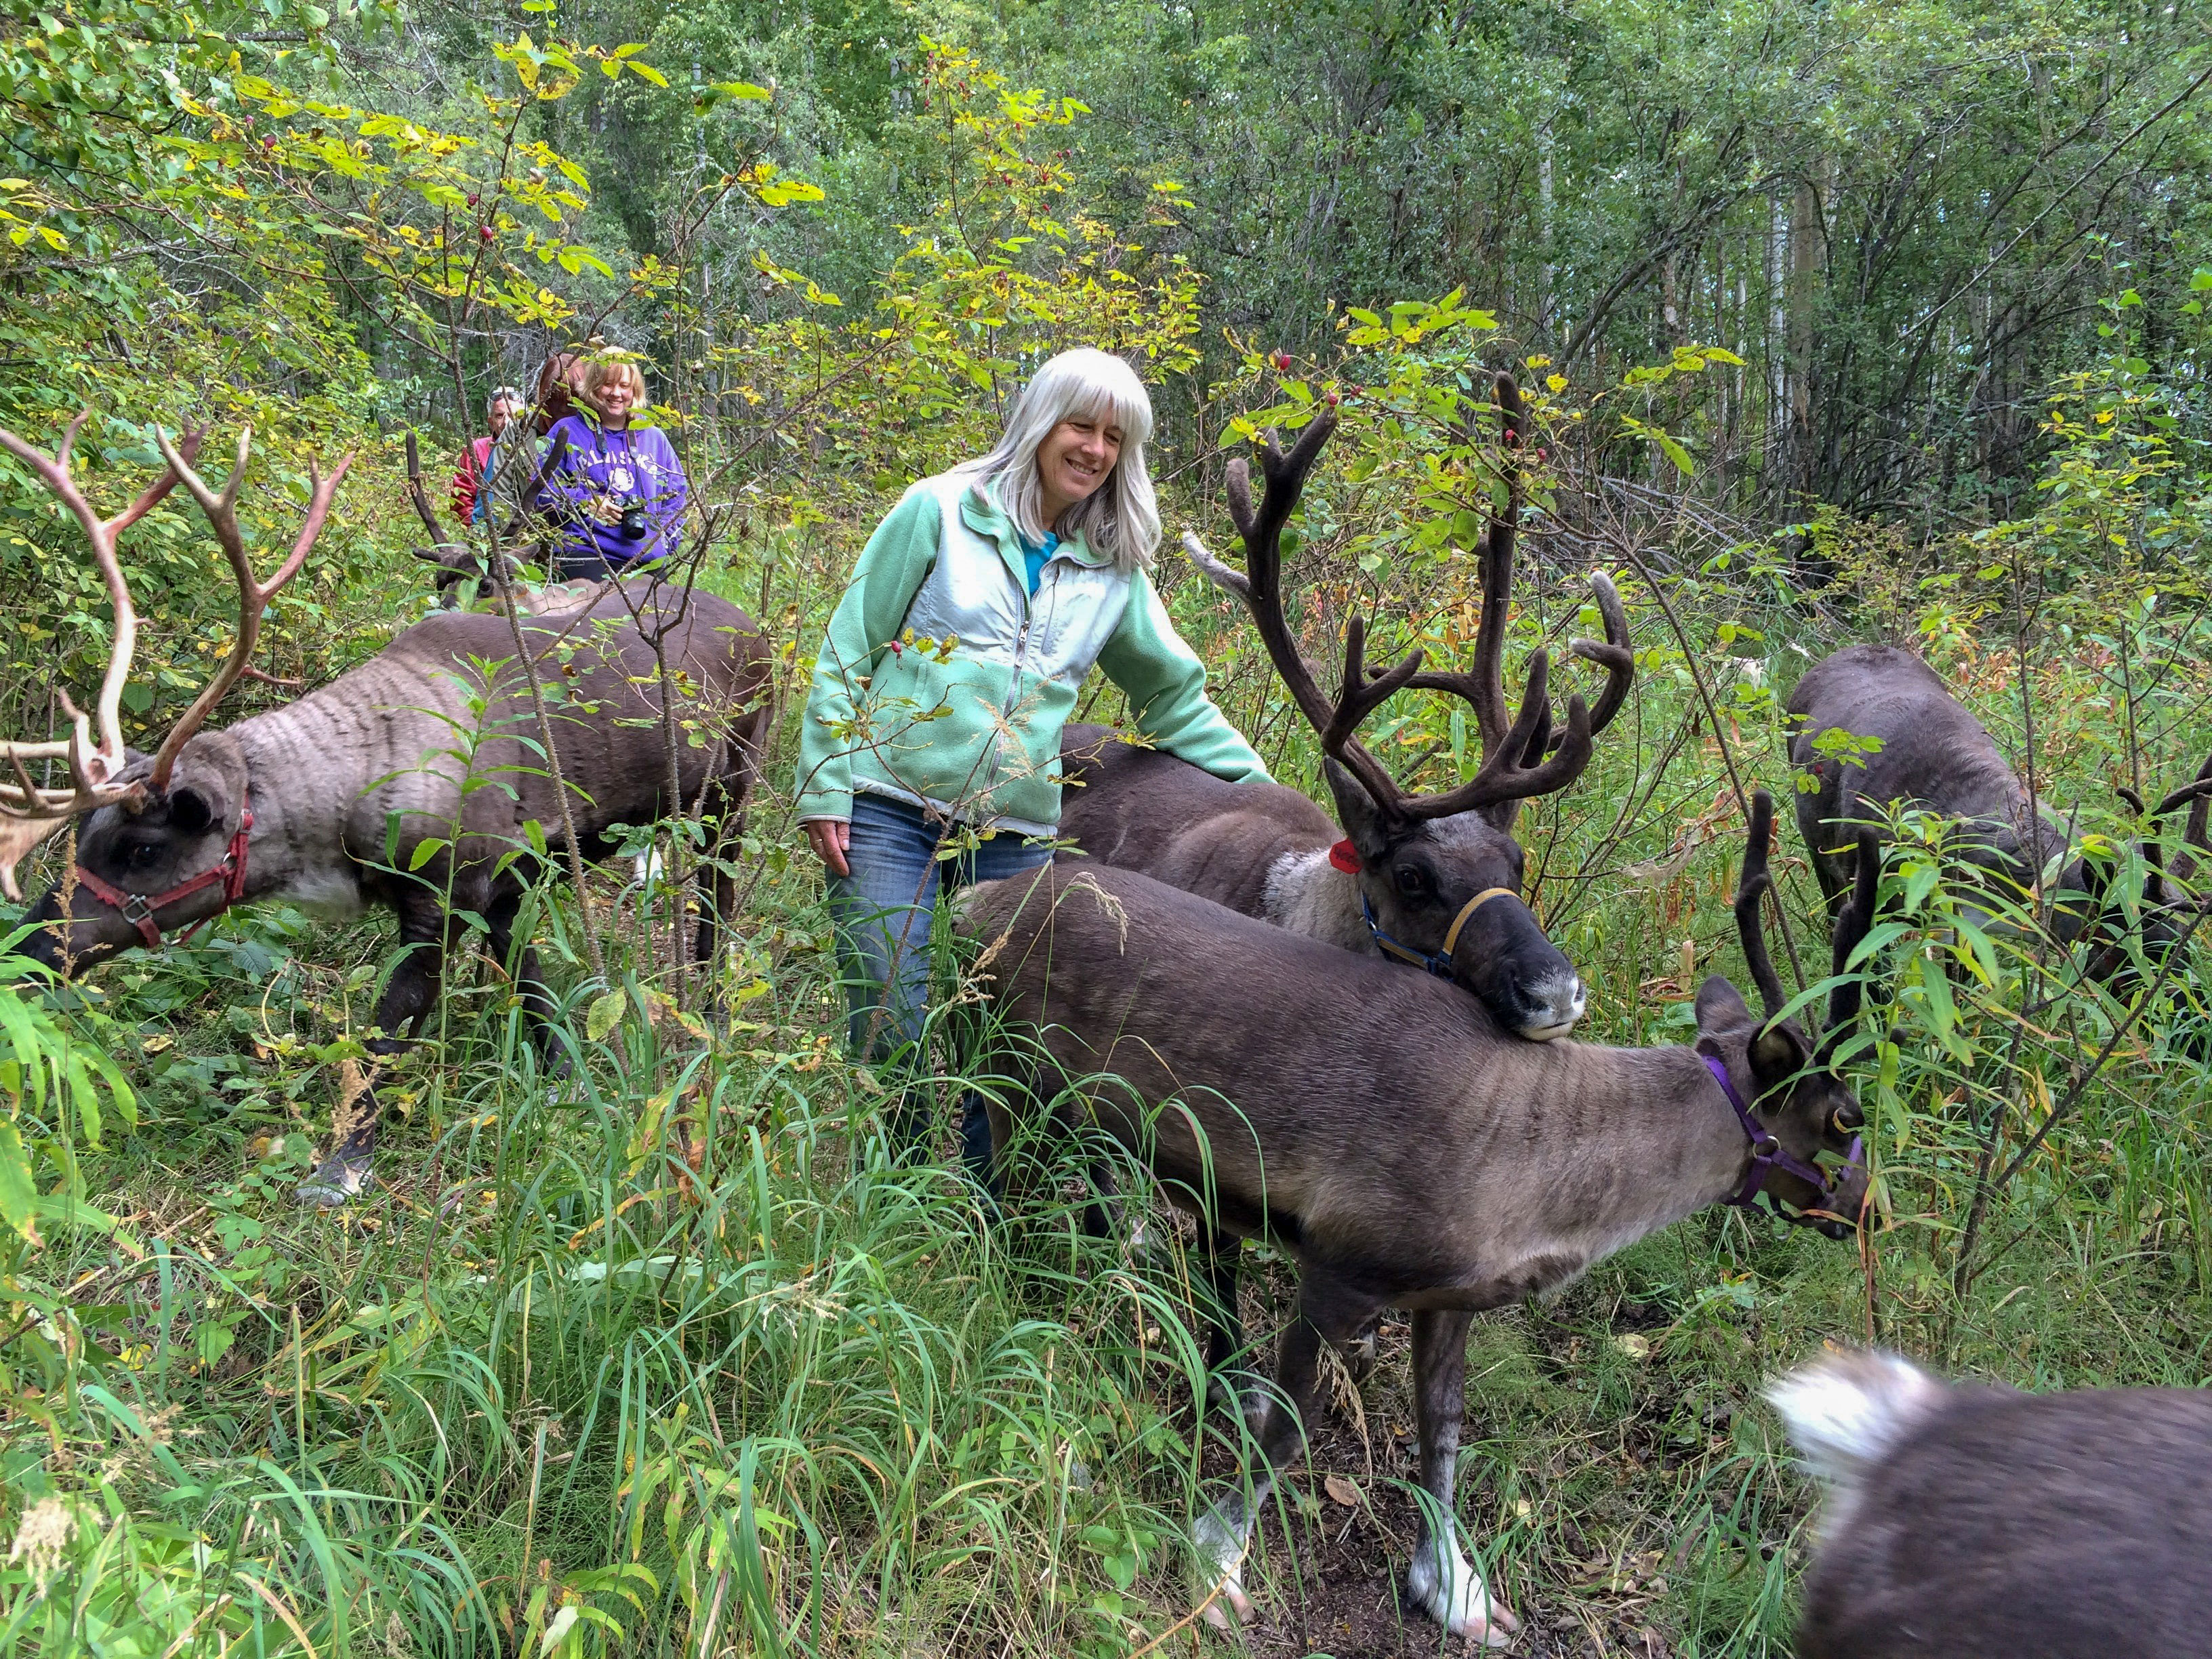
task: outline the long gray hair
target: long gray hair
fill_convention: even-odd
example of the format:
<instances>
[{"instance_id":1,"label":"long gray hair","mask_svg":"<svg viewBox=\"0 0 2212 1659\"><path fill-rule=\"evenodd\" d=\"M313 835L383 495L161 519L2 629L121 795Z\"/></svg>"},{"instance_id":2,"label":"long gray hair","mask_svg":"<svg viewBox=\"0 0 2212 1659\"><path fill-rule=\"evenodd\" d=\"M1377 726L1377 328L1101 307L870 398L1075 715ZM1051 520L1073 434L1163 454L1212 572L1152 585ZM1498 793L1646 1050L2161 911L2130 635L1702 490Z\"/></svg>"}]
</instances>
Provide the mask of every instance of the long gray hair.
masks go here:
<instances>
[{"instance_id":1,"label":"long gray hair","mask_svg":"<svg viewBox=\"0 0 2212 1659\"><path fill-rule=\"evenodd\" d=\"M1037 371L1012 410L1002 439L989 453L963 469L992 490L1026 539L1038 544L1048 530L1066 538L1079 536L1096 552L1106 555L1125 575L1150 565L1161 538L1160 516L1144 449L1154 425L1150 397L1133 370L1121 360L1100 349L1080 348L1057 354ZM1124 436L1116 465L1096 492L1063 514L1060 524L1042 523L1042 495L1036 454L1042 441L1060 422L1073 417L1118 424Z\"/></svg>"}]
</instances>

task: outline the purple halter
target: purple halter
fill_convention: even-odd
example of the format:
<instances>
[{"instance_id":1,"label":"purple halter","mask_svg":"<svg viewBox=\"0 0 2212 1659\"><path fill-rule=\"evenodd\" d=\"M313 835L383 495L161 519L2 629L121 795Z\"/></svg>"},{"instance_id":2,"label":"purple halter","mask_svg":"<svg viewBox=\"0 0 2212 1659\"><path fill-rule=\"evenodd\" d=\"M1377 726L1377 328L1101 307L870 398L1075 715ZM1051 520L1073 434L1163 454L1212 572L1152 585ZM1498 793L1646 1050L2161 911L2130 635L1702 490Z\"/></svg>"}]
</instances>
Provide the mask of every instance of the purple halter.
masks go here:
<instances>
[{"instance_id":1,"label":"purple halter","mask_svg":"<svg viewBox=\"0 0 2212 1659\"><path fill-rule=\"evenodd\" d=\"M1778 1139L1758 1121L1732 1082L1724 1061L1708 1054L1699 1055L1735 1112L1754 1153L1741 1188L1721 1202L1731 1206L1754 1209L1770 1172L1778 1169L1808 1182L1821 1194L1824 1206L1834 1200L1837 1186L1818 1168L1784 1151ZM1863 1162L1863 1137L1854 1136L1845 1158L1845 1167L1858 1167ZM1807 1219L1804 1216L1786 1214L1771 1193L1767 1194L1774 1213L1793 1222Z\"/></svg>"}]
</instances>

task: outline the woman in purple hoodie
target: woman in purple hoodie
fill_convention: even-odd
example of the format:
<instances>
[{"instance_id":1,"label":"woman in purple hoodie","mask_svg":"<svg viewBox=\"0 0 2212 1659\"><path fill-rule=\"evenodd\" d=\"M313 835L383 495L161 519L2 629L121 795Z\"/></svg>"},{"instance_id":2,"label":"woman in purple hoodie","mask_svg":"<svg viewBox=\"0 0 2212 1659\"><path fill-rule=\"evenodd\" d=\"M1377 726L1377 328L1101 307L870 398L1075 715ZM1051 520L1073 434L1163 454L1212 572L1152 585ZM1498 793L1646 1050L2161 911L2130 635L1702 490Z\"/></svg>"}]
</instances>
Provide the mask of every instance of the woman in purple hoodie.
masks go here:
<instances>
[{"instance_id":1,"label":"woman in purple hoodie","mask_svg":"<svg viewBox=\"0 0 2212 1659\"><path fill-rule=\"evenodd\" d=\"M561 531L555 574L562 580L600 579L656 564L677 553L689 485L681 463L661 429L635 422L633 413L647 401L643 374L634 363L601 360L588 365L583 384L583 401L597 416L579 410L557 422L548 436L553 459L539 497L539 506Z\"/></svg>"}]
</instances>

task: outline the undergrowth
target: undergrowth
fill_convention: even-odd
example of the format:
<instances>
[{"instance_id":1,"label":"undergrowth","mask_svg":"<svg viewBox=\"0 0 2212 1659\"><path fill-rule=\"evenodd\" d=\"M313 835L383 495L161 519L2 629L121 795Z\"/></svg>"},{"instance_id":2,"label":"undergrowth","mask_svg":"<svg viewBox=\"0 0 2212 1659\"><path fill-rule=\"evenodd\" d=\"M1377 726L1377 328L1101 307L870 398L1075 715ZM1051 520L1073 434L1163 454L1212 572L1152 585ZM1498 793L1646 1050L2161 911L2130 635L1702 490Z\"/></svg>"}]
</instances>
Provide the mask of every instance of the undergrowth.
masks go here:
<instances>
[{"instance_id":1,"label":"undergrowth","mask_svg":"<svg viewBox=\"0 0 2212 1659\"><path fill-rule=\"evenodd\" d=\"M937 1159L900 1163L884 1134L885 1086L845 1060L828 921L785 799L766 787L739 846L750 899L711 997L668 981L656 951L669 895L594 875L612 983L586 980L569 896L543 891L535 928L567 1003L546 1063L491 963L452 975L435 1042L379 1077L390 1125L371 1199L332 1216L297 1210L290 1192L363 1065L358 1040L391 951L387 931L273 908L229 915L204 939L42 994L54 1030L110 1058L136 1097L136 1122L46 1126L75 1150L82 1198L5 1244L0 1646L21 1654L1099 1654L1234 1650L1187 1614L1189 1520L1236 1453L1234 1425L1202 1414L1188 1278L1173 1226L1092 1242L1057 1199L1003 1215L957 1170L948 1121L965 1085L949 1049L925 1086L947 1128ZM1620 1255L1557 1298L1477 1322L1459 1519L1536 1652L1783 1655L1810 1497L1756 1390L1826 1340L1882 1342L1954 1369L2035 1387L2204 1382L2212 1311L2207 1120L2185 968L2142 1017L2074 975L2070 957L1969 927L1936 826L1905 823L1886 878L1895 919L1869 949L1875 1018L1855 1062L1887 1229L1846 1246L1732 1212L1699 1216ZM1775 689L1835 640L1818 601L1750 580L1675 584L1693 654L1635 592L1639 692L1573 791L1522 814L1539 912L1591 983L1590 1041L1680 1042L1697 979L1717 968L1745 982L1727 905L1741 846L1735 779L1789 795ZM1384 1362L1362 1392L1345 1382L1262 1534L1255 1652L1373 1651L1327 1586L1355 1562L1405 1651L1434 1648L1436 1628L1395 1601L1411 1529L1412 1419L1398 1327L1384 1328ZM2035 671L2045 791L2118 846L2134 826L2105 805L2111 699L2094 652ZM1171 585L1177 620L1217 665L1224 702L1286 780L1313 785L1316 757L1224 605L1188 576ZM2181 678L2143 702L2144 771L2185 776L2212 733ZM2019 705L2017 678L1995 645L1965 637L1931 646L1993 726ZM1825 978L1826 923L1791 830L1777 866L1803 985ZM1468 763L1446 710L1424 709L1377 740L1408 769ZM836 588L779 568L778 637L811 639ZM1288 1305L1288 1266L1255 1247L1247 1316L1261 1342ZM1523 633L1576 626L1575 582L1538 572ZM798 665L786 659L780 771L787 782ZM2049 1136L2005 1182L2002 1166L2053 1112Z\"/></svg>"}]
</instances>

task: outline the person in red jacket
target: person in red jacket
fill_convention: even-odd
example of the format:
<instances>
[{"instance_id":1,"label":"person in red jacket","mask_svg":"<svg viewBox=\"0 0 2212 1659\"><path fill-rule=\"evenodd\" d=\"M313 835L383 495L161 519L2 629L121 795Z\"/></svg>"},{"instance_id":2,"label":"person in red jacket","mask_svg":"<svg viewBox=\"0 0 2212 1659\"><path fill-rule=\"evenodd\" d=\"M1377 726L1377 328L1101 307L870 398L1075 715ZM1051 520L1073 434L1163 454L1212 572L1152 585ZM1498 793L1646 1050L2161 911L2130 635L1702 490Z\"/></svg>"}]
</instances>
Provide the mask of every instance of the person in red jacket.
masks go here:
<instances>
[{"instance_id":1,"label":"person in red jacket","mask_svg":"<svg viewBox=\"0 0 2212 1659\"><path fill-rule=\"evenodd\" d=\"M483 491L493 447L502 432L525 405L521 394L512 387L502 386L493 392L487 404L488 435L473 438L453 477L451 506L454 515L465 524L477 521L480 496Z\"/></svg>"}]
</instances>

